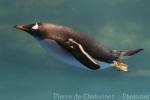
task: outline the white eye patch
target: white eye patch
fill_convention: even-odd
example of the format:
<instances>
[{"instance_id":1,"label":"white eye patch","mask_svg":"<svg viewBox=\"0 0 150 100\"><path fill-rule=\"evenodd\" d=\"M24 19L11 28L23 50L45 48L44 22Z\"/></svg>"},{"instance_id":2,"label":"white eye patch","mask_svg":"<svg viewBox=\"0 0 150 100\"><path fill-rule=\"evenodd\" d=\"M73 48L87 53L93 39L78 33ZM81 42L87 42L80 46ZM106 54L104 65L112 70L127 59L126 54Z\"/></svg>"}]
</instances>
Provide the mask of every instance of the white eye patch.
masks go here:
<instances>
[{"instance_id":1,"label":"white eye patch","mask_svg":"<svg viewBox=\"0 0 150 100\"><path fill-rule=\"evenodd\" d=\"M38 26L37 22L32 28L32 29L37 30L39 26Z\"/></svg>"}]
</instances>

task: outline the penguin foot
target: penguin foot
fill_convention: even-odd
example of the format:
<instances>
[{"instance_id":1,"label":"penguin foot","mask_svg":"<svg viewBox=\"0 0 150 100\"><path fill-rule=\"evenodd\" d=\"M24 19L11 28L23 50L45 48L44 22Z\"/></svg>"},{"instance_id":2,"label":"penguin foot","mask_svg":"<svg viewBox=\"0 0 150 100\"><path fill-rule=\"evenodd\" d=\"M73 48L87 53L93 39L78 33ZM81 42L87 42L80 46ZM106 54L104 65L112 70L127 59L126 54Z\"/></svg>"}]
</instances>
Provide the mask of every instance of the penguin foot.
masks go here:
<instances>
[{"instance_id":1,"label":"penguin foot","mask_svg":"<svg viewBox=\"0 0 150 100\"><path fill-rule=\"evenodd\" d=\"M118 69L116 70L127 72L128 70L128 65L118 61L113 61L113 64L112 64L114 68Z\"/></svg>"}]
</instances>

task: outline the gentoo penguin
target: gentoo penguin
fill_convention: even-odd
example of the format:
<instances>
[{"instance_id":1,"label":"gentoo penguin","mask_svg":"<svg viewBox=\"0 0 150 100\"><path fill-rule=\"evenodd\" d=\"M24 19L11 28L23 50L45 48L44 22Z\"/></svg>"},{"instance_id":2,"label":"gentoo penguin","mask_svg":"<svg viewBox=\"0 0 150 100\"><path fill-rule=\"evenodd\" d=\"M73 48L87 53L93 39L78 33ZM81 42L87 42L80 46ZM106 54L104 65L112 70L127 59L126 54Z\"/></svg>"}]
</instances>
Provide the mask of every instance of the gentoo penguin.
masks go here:
<instances>
[{"instance_id":1,"label":"gentoo penguin","mask_svg":"<svg viewBox=\"0 0 150 100\"><path fill-rule=\"evenodd\" d=\"M53 52L54 55L68 62L72 62L72 64L76 66L81 66L85 67L85 65L87 69L91 69L94 70L107 68L108 66L112 66L117 69L121 71L128 71L128 65L123 63L122 60L125 56L131 56L143 50L144 49L127 50L125 51L111 50L107 48L106 48L100 44L99 44L90 37L86 35L85 34L74 30L68 27L67 27L60 25L55 24L43 23L39 22L41 23L37 23L28 25L16 25L15 28L26 32L37 39L41 45L49 51ZM107 64L109 65L107 66L102 64L103 62ZM77 62L79 64L77 65L76 64Z\"/></svg>"}]
</instances>

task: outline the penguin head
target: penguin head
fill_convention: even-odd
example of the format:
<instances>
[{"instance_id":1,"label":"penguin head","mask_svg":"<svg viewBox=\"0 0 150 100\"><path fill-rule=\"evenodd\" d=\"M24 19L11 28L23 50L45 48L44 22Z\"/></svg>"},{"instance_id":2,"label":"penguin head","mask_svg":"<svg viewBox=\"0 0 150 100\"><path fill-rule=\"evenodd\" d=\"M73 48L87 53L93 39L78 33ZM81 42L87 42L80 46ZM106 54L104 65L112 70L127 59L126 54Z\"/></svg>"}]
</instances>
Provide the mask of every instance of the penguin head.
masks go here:
<instances>
[{"instance_id":1,"label":"penguin head","mask_svg":"<svg viewBox=\"0 0 150 100\"><path fill-rule=\"evenodd\" d=\"M49 30L45 27L42 26L45 26L44 23L33 23L35 24L23 25L16 25L15 28L26 32L30 34L31 35L36 38L41 38L45 36L43 35L45 35L47 30Z\"/></svg>"}]
</instances>

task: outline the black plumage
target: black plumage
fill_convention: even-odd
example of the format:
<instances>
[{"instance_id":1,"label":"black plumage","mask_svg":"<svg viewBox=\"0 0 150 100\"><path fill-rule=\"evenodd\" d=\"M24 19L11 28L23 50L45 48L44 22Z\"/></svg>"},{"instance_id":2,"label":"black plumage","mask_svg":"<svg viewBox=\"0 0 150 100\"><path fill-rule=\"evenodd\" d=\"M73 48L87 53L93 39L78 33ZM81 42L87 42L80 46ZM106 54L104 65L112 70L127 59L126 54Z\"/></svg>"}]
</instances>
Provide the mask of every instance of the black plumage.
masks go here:
<instances>
[{"instance_id":1,"label":"black plumage","mask_svg":"<svg viewBox=\"0 0 150 100\"><path fill-rule=\"evenodd\" d=\"M113 61L120 61L120 59L124 56L130 56L144 49L129 50L127 51L121 51L111 50L105 47L98 43L90 37L84 34L85 33L78 32L70 28L60 25L44 23L35 23L37 24L25 25L17 25L16 28L27 32L39 40L52 40L54 41L68 52L72 54L78 61L86 66L91 69L96 69L100 68L100 65L97 64L95 60L96 58L96 60L108 63L113 63Z\"/></svg>"}]
</instances>

